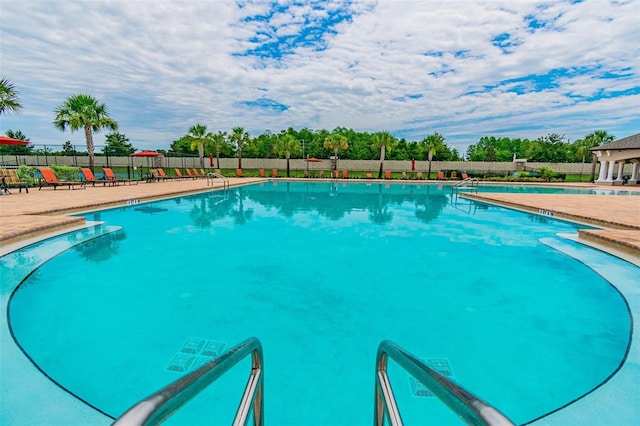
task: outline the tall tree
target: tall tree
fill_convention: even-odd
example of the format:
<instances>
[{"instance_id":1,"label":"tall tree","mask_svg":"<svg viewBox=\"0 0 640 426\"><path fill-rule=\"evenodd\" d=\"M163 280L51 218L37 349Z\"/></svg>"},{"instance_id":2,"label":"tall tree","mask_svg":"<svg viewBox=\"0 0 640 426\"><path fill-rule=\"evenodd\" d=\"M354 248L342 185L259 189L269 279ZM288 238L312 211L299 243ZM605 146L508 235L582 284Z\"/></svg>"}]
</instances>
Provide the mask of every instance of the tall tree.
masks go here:
<instances>
[{"instance_id":1,"label":"tall tree","mask_svg":"<svg viewBox=\"0 0 640 426\"><path fill-rule=\"evenodd\" d=\"M285 155L287 162L287 177L290 177L290 158L292 154L297 155L301 153L301 144L293 135L289 134L284 134L278 136L273 148L278 156Z\"/></svg>"},{"instance_id":2,"label":"tall tree","mask_svg":"<svg viewBox=\"0 0 640 426\"><path fill-rule=\"evenodd\" d=\"M0 80L0 115L10 111L18 113L22 109L22 105L19 100L18 93L15 89L14 84L7 79L4 78Z\"/></svg>"},{"instance_id":3,"label":"tall tree","mask_svg":"<svg viewBox=\"0 0 640 426\"><path fill-rule=\"evenodd\" d=\"M374 134L371 139L372 140L371 145L372 149L380 151L380 165L378 179L382 179L383 168L383 164L385 159L385 154L387 151L390 152L398 145L398 140L394 137L387 131L382 131Z\"/></svg>"},{"instance_id":4,"label":"tall tree","mask_svg":"<svg viewBox=\"0 0 640 426\"><path fill-rule=\"evenodd\" d=\"M108 155L117 156L126 156L131 154L135 152L136 150L129 141L129 138L125 135L121 133L117 132L113 132L106 135L105 136L106 145L103 149L103 153Z\"/></svg>"},{"instance_id":5,"label":"tall tree","mask_svg":"<svg viewBox=\"0 0 640 426\"><path fill-rule=\"evenodd\" d=\"M591 148L607 143L611 142L615 140L615 136L611 134L604 130L596 130L585 137L586 145ZM590 182L594 183L595 179L595 173L597 162L597 157L594 153L593 155L591 173L590 178Z\"/></svg>"},{"instance_id":6,"label":"tall tree","mask_svg":"<svg viewBox=\"0 0 640 426\"><path fill-rule=\"evenodd\" d=\"M443 136L436 132L428 136L419 142L418 149L425 156L428 161L428 169L427 178L429 178L431 170L432 160L435 154L444 147L444 142L445 140Z\"/></svg>"},{"instance_id":7,"label":"tall tree","mask_svg":"<svg viewBox=\"0 0 640 426\"><path fill-rule=\"evenodd\" d=\"M344 150L348 149L349 145L347 137L341 134L337 133L333 133L326 137L323 144L324 148L329 149L333 149L335 158L333 163L334 171L337 169L338 150Z\"/></svg>"},{"instance_id":8,"label":"tall tree","mask_svg":"<svg viewBox=\"0 0 640 426\"><path fill-rule=\"evenodd\" d=\"M218 168L220 168L220 153L224 151L228 147L226 137L226 132L218 131L217 134L212 135L211 139L209 143L209 149L215 152L216 158L216 163Z\"/></svg>"},{"instance_id":9,"label":"tall tree","mask_svg":"<svg viewBox=\"0 0 640 426\"><path fill-rule=\"evenodd\" d=\"M0 145L0 155L31 155L35 147L31 144L27 145ZM29 142L29 138L26 137L21 130L14 131L9 128L5 133L5 135L11 138Z\"/></svg>"},{"instance_id":10,"label":"tall tree","mask_svg":"<svg viewBox=\"0 0 640 426\"><path fill-rule=\"evenodd\" d=\"M237 147L238 161L238 168L241 169L242 167L242 155L243 147L245 144L250 142L250 138L248 133L244 131L244 128L240 127L236 127L232 129L232 132L229 138Z\"/></svg>"},{"instance_id":11,"label":"tall tree","mask_svg":"<svg viewBox=\"0 0 640 426\"><path fill-rule=\"evenodd\" d=\"M53 123L55 127L64 132L68 127L72 132L83 129L85 134L90 169L94 170L94 151L93 132L97 132L102 129L117 130L119 124L113 119L109 115L105 104L98 102L98 100L91 96L86 94L78 94L70 97L62 104L55 109L56 116Z\"/></svg>"},{"instance_id":12,"label":"tall tree","mask_svg":"<svg viewBox=\"0 0 640 426\"><path fill-rule=\"evenodd\" d=\"M211 132L207 132L207 126L199 123L190 127L186 136L190 143L191 149L198 149L199 156L201 168L204 169L204 151L205 145L210 144L213 138L213 134Z\"/></svg>"}]
</instances>

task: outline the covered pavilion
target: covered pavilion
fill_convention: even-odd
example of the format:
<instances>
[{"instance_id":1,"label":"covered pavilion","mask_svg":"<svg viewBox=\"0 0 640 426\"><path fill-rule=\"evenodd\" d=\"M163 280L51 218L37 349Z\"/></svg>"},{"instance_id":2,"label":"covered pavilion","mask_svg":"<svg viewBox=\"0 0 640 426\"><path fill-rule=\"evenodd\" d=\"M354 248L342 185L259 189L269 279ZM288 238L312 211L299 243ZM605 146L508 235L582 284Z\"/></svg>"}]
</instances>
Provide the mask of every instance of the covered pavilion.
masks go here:
<instances>
[{"instance_id":1,"label":"covered pavilion","mask_svg":"<svg viewBox=\"0 0 640 426\"><path fill-rule=\"evenodd\" d=\"M597 157L597 159L600 163L600 170L596 183L602 184L621 185L625 182L623 171L624 165L629 161L632 165L632 170L627 182L625 183L638 185L638 167L640 163L640 133L608 143L590 149ZM615 164L619 164L616 171Z\"/></svg>"}]
</instances>

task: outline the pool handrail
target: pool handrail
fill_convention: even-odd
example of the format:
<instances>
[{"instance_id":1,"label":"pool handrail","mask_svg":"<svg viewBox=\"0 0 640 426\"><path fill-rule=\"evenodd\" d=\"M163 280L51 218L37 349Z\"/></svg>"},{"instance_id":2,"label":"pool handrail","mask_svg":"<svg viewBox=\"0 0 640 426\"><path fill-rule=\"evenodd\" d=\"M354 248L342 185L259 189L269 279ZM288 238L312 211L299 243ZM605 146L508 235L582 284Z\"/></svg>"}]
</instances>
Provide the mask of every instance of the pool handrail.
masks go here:
<instances>
[{"instance_id":1,"label":"pool handrail","mask_svg":"<svg viewBox=\"0 0 640 426\"><path fill-rule=\"evenodd\" d=\"M403 424L402 420L387 373L387 365L389 357L440 399L465 422L472 425L511 426L515 424L498 410L429 367L423 362L394 343L388 340L383 340L379 346L376 359L375 397L374 408L374 425L381 426L388 420L391 425L398 426Z\"/></svg>"},{"instance_id":2,"label":"pool handrail","mask_svg":"<svg viewBox=\"0 0 640 426\"><path fill-rule=\"evenodd\" d=\"M253 412L253 425L258 426L263 426L263 355L262 346L258 338L252 337L243 342L189 374L177 380L131 407L112 424L116 426L145 425L154 425L164 421L190 400L197 395L248 355L252 355L251 372L232 425L246 425L252 410Z\"/></svg>"},{"instance_id":3,"label":"pool handrail","mask_svg":"<svg viewBox=\"0 0 640 426\"><path fill-rule=\"evenodd\" d=\"M207 180L207 186L213 186L214 184L214 179L217 178L222 179L223 183L223 189L227 189L230 187L229 182L229 181L226 177L219 173L215 172L210 172L206 174Z\"/></svg>"}]
</instances>

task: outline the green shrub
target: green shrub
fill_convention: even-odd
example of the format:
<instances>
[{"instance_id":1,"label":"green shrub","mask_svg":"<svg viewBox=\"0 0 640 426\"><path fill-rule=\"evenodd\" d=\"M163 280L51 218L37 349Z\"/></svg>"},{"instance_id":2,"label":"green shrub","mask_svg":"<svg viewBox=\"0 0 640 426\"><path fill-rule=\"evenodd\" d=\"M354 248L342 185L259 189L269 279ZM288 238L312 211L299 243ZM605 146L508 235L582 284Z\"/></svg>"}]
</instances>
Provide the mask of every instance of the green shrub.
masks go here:
<instances>
[{"instance_id":1,"label":"green shrub","mask_svg":"<svg viewBox=\"0 0 640 426\"><path fill-rule=\"evenodd\" d=\"M50 168L54 171L59 181L78 181L79 179L80 167L51 165Z\"/></svg>"}]
</instances>

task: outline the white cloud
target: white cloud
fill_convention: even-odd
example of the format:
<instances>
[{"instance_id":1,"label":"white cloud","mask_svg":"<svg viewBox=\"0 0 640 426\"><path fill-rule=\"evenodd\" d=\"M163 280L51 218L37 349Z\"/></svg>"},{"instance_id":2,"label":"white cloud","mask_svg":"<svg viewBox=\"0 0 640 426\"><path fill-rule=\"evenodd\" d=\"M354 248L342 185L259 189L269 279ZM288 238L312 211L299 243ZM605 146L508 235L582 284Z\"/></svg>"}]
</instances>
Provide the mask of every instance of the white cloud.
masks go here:
<instances>
[{"instance_id":1,"label":"white cloud","mask_svg":"<svg viewBox=\"0 0 640 426\"><path fill-rule=\"evenodd\" d=\"M436 130L462 152L480 137L505 132L504 136L536 138L552 131L574 140L602 127L621 137L638 131L638 66L640 30L637 24L640 1L618 2L591 0L573 4L569 1L356 1L345 5L340 1L291 5L283 0L268 22L244 18L271 13L269 2L247 2L238 7L235 1L2 1L0 48L2 75L15 83L24 105L23 114L2 116L0 131L21 129L33 142L59 144L68 139L83 145L83 134L63 134L52 127L53 109L73 93L86 92L105 102L125 133L138 148L165 148L198 121L213 129L227 130L241 125L255 135L267 130L308 127L314 129L342 126L367 131L386 130L415 141ZM320 35L306 34L307 44L293 44L294 53L270 60L243 54L284 37L291 37L323 22L337 12L355 14ZM290 108L282 113L239 105L265 97ZM508 55L492 40L508 33ZM532 30L527 24L533 19L544 26ZM619 95L598 100L598 93Z\"/></svg>"}]
</instances>

